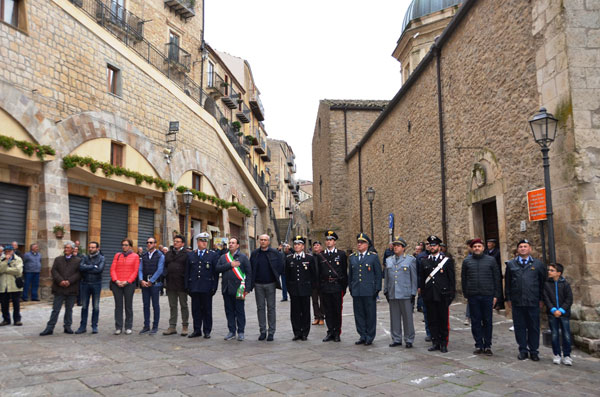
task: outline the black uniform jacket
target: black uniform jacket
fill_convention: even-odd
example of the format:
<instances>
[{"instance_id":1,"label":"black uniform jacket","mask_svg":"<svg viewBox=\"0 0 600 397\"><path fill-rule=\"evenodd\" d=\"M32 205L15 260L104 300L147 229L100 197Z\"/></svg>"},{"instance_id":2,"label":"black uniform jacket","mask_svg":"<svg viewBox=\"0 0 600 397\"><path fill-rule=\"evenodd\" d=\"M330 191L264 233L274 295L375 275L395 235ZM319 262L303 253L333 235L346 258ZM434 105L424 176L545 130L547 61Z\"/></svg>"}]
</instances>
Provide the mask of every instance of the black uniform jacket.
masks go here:
<instances>
[{"instance_id":1,"label":"black uniform jacket","mask_svg":"<svg viewBox=\"0 0 600 397\"><path fill-rule=\"evenodd\" d=\"M434 276L429 282L425 282L427 278L445 257L443 254L440 254L436 260L430 256L422 259L419 271L419 287L424 300L433 301L452 301L455 296L455 267L454 260L448 257L448 259L440 270Z\"/></svg>"},{"instance_id":2,"label":"black uniform jacket","mask_svg":"<svg viewBox=\"0 0 600 397\"><path fill-rule=\"evenodd\" d=\"M312 286L316 283L317 277L317 272L314 257L309 254L305 254L299 259L296 258L296 254L291 254L286 256L285 267L286 286L288 293L292 296L312 296Z\"/></svg>"},{"instance_id":3,"label":"black uniform jacket","mask_svg":"<svg viewBox=\"0 0 600 397\"><path fill-rule=\"evenodd\" d=\"M337 250L331 254L326 250L316 256L317 270L319 281L318 283L320 292L325 293L337 293L342 292L345 294L348 283L347 266L347 257L345 251Z\"/></svg>"}]
</instances>

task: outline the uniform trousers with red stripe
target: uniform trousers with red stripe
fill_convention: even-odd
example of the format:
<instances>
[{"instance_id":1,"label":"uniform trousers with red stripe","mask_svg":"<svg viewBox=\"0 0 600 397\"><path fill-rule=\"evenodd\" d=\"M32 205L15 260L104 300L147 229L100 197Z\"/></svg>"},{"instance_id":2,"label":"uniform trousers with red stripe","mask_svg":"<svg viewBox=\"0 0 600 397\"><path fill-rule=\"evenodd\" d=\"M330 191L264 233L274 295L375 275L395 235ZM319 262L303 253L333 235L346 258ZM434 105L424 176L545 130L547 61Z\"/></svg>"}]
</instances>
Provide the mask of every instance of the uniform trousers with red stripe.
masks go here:
<instances>
[{"instance_id":1,"label":"uniform trousers with red stripe","mask_svg":"<svg viewBox=\"0 0 600 397\"><path fill-rule=\"evenodd\" d=\"M341 292L329 293L321 292L321 306L325 316L325 320L328 330L328 335L337 336L341 335L342 319L342 311L343 293Z\"/></svg>"},{"instance_id":2,"label":"uniform trousers with red stripe","mask_svg":"<svg viewBox=\"0 0 600 397\"><path fill-rule=\"evenodd\" d=\"M449 328L449 306L452 300L442 296L441 301L437 301L423 300L426 307L427 320L431 334L432 342L435 345L443 345L447 346L448 342Z\"/></svg>"}]
</instances>

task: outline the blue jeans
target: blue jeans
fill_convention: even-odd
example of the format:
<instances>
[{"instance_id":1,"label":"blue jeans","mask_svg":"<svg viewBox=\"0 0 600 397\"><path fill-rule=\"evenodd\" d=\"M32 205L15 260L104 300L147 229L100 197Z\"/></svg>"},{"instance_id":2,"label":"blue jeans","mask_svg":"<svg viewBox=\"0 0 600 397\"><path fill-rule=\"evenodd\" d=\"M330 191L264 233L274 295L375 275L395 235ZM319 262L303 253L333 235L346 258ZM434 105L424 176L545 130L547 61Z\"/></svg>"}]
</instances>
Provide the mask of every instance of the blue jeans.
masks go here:
<instances>
[{"instance_id":1,"label":"blue jeans","mask_svg":"<svg viewBox=\"0 0 600 397\"><path fill-rule=\"evenodd\" d=\"M227 320L227 324L229 332L234 333L244 333L245 329L246 320L245 315L245 300L236 299L235 295L223 294L224 306Z\"/></svg>"},{"instance_id":2,"label":"blue jeans","mask_svg":"<svg viewBox=\"0 0 600 397\"><path fill-rule=\"evenodd\" d=\"M40 274L39 272L24 272L24 286L22 296L22 300L27 301L29 298L29 290L31 287L31 296L32 300L38 300L38 294Z\"/></svg>"},{"instance_id":3,"label":"blue jeans","mask_svg":"<svg viewBox=\"0 0 600 397\"><path fill-rule=\"evenodd\" d=\"M549 315L549 321L552 334L552 349L554 355L561 355L561 349L560 338L562 333L562 352L563 356L570 356L571 350L571 345L570 318L562 316L557 318L552 315Z\"/></svg>"},{"instance_id":4,"label":"blue jeans","mask_svg":"<svg viewBox=\"0 0 600 397\"><path fill-rule=\"evenodd\" d=\"M468 308L470 312L471 326L472 335L475 341L475 347L481 349L490 348L492 343L492 335L493 327L492 323L493 307L493 296L484 296L478 295L468 297Z\"/></svg>"},{"instance_id":5,"label":"blue jeans","mask_svg":"<svg viewBox=\"0 0 600 397\"><path fill-rule=\"evenodd\" d=\"M159 303L160 291L161 286L153 285L150 287L142 287L143 310L144 316L144 328L149 328L150 324L150 303L152 303L153 313L153 329L158 329L159 320L160 318L160 307Z\"/></svg>"},{"instance_id":6,"label":"blue jeans","mask_svg":"<svg viewBox=\"0 0 600 397\"><path fill-rule=\"evenodd\" d=\"M513 306L512 310L513 314L513 320L515 337L519 347L519 352L538 354L540 331L540 322L539 320L540 310L539 306Z\"/></svg>"},{"instance_id":7,"label":"blue jeans","mask_svg":"<svg viewBox=\"0 0 600 397\"><path fill-rule=\"evenodd\" d=\"M89 283L81 282L80 285L81 299L82 303L81 316L80 328L86 329L89 307L89 301L91 296L92 302L92 317L91 324L93 328L97 328L98 324L99 312L99 302L101 290L102 282L96 283Z\"/></svg>"}]
</instances>

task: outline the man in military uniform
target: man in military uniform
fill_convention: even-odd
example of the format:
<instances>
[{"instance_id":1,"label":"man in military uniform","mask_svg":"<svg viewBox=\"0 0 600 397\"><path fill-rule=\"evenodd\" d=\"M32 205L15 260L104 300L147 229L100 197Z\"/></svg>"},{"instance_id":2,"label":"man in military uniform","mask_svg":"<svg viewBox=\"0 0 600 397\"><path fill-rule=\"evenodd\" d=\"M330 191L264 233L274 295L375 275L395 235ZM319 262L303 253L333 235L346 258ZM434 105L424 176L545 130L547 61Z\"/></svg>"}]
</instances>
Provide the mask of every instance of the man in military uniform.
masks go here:
<instances>
[{"instance_id":1,"label":"man in military uniform","mask_svg":"<svg viewBox=\"0 0 600 397\"><path fill-rule=\"evenodd\" d=\"M301 236L296 236L293 243L293 247L294 253L286 256L285 267L285 278L287 285L287 289L291 299L290 314L293 332L294 334L293 341L299 340L306 341L310 330L310 298L312 294L312 287L316 280L316 269L313 256L304 252L305 244L306 239Z\"/></svg>"},{"instance_id":2,"label":"man in military uniform","mask_svg":"<svg viewBox=\"0 0 600 397\"><path fill-rule=\"evenodd\" d=\"M412 299L416 295L418 286L417 277L417 270L416 259L411 255L405 253L405 248L407 244L405 240L398 236L393 239L393 254L387 258L384 273L384 294L389 304L392 342L389 347L402 346L403 331L406 344L406 348L411 348L414 341L415 333L413 319L413 308Z\"/></svg>"},{"instance_id":3,"label":"man in military uniform","mask_svg":"<svg viewBox=\"0 0 600 397\"><path fill-rule=\"evenodd\" d=\"M360 336L359 340L355 342L356 346L361 344L371 345L376 335L376 299L378 294L381 289L382 277L382 268L377 254L367 250L371 244L369 237L363 233L357 234L357 251L351 254L349 258L348 283L350 292L353 298L354 315L357 331Z\"/></svg>"},{"instance_id":4,"label":"man in military uniform","mask_svg":"<svg viewBox=\"0 0 600 397\"><path fill-rule=\"evenodd\" d=\"M432 341L433 345L427 350L432 351L439 350L443 353L447 352L448 337L449 331L449 306L455 296L455 280L454 263L453 259L443 254L440 249L441 239L434 235L428 237L429 248L430 252L429 256L421 260L421 265L419 269L419 289L425 304L427 320L431 334Z\"/></svg>"},{"instance_id":5,"label":"man in military uniform","mask_svg":"<svg viewBox=\"0 0 600 397\"><path fill-rule=\"evenodd\" d=\"M208 242L210 235L205 231L194 236L197 242L197 250L189 252L186 265L185 274L185 288L191 297L192 312L194 331L187 336L190 338L200 337L204 332L204 338L210 338L212 327L212 297L216 292L218 285L218 275L216 268L219 258L219 254L215 251L207 249Z\"/></svg>"},{"instance_id":6,"label":"man in military uniform","mask_svg":"<svg viewBox=\"0 0 600 397\"><path fill-rule=\"evenodd\" d=\"M325 320L328 330L323 342L333 341L340 342L340 338L342 322L342 316L343 298L346 292L348 282L347 275L347 257L344 251L337 251L336 244L338 237L336 233L330 230L325 233L325 241L326 247L325 251L316 255L317 261L317 271L319 279L319 286L321 297L321 306L325 316Z\"/></svg>"}]
</instances>

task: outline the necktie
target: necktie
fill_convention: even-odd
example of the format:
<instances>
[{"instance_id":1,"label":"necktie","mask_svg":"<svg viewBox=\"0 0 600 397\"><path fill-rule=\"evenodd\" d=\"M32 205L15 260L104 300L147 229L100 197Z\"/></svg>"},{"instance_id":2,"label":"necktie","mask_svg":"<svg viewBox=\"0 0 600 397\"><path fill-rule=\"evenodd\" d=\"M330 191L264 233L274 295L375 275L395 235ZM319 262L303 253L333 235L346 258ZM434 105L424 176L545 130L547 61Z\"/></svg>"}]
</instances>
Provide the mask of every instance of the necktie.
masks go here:
<instances>
[{"instance_id":1,"label":"necktie","mask_svg":"<svg viewBox=\"0 0 600 397\"><path fill-rule=\"evenodd\" d=\"M362 261L363 257L363 254L360 254L359 257L359 261Z\"/></svg>"}]
</instances>

